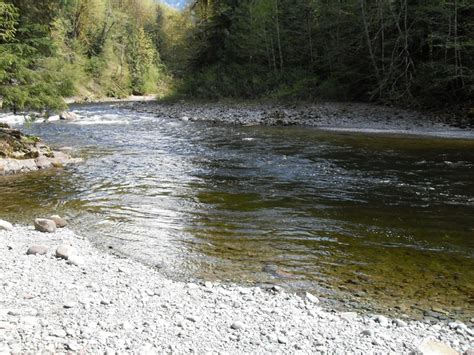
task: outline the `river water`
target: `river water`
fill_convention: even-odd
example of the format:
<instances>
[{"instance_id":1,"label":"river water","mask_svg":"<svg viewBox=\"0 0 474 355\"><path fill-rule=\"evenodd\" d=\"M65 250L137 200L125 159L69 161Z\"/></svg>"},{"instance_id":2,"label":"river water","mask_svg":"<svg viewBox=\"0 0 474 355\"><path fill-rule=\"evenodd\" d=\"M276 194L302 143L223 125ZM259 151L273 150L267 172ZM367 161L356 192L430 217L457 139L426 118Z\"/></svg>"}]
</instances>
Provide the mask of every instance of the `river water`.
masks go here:
<instances>
[{"instance_id":1,"label":"river water","mask_svg":"<svg viewBox=\"0 0 474 355\"><path fill-rule=\"evenodd\" d=\"M54 146L71 146L86 162L68 169L0 178L0 218L21 223L31 223L33 218L58 213L72 220L72 228L88 237L100 246L160 267L169 276L246 283L275 283L297 290L310 290L321 297L354 307L421 315L423 311L433 310L442 317L469 318L474 316L474 136L442 138L426 135L421 137L357 132L331 132L308 128L286 127L247 127L172 120L106 106L92 106L76 110L84 118L76 122L62 122L23 124L20 129L39 136Z\"/></svg>"}]
</instances>

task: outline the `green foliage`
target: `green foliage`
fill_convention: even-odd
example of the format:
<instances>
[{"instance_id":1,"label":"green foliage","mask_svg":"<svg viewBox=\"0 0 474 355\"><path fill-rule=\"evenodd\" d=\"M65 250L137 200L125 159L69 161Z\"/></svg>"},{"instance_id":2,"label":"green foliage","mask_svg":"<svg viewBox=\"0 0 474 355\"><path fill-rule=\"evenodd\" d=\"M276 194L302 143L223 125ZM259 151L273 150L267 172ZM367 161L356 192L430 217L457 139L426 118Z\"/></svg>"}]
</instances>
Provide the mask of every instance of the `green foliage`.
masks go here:
<instances>
[{"instance_id":1,"label":"green foliage","mask_svg":"<svg viewBox=\"0 0 474 355\"><path fill-rule=\"evenodd\" d=\"M192 7L196 25L191 31L192 41L188 77L183 81L182 93L201 97L264 97L306 99L317 97L351 100L368 100L406 104L416 103L429 106L473 105L474 69L473 23L474 5L467 0L457 0L450 2L431 0L421 2L381 0L374 1L354 0L333 2L318 0L201 0L197 0Z\"/></svg>"}]
</instances>

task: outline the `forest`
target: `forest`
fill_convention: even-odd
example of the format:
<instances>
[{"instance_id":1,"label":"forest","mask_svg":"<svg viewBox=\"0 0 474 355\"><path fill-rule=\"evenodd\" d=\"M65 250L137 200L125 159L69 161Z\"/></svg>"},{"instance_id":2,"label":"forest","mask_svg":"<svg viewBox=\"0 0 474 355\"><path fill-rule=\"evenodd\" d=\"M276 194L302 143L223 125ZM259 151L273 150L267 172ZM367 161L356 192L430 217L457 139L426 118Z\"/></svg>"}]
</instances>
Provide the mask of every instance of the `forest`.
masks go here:
<instances>
[{"instance_id":1,"label":"forest","mask_svg":"<svg viewBox=\"0 0 474 355\"><path fill-rule=\"evenodd\" d=\"M316 0L198 0L189 2L181 11L151 0L0 0L0 96L4 108L16 110L58 110L64 106L63 98L75 96L89 98L152 94L166 98L233 99L312 100L341 100L374 102L421 108L472 112L474 91L474 4L468 0L344 0L338 1Z\"/></svg>"}]
</instances>

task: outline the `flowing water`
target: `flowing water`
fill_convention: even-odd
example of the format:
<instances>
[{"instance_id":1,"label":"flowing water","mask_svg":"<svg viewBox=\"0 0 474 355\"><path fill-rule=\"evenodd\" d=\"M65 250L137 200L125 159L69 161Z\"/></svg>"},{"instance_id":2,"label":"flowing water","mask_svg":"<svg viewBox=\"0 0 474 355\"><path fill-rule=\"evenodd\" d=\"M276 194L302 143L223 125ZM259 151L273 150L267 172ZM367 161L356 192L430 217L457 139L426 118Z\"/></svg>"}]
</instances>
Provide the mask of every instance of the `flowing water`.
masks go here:
<instances>
[{"instance_id":1,"label":"flowing water","mask_svg":"<svg viewBox=\"0 0 474 355\"><path fill-rule=\"evenodd\" d=\"M26 124L20 128L56 146L72 146L86 162L68 169L0 178L0 218L21 223L31 223L32 218L57 213L67 216L75 229L101 246L161 267L171 276L249 283L276 283L298 290L309 290L328 300L339 300L350 306L416 314L433 309L439 314L459 318L474 317L474 135L463 134L463 139L372 134L357 132L329 132L310 128L282 127L246 127L171 120L105 106L92 106L76 111L83 117L81 121Z\"/></svg>"}]
</instances>

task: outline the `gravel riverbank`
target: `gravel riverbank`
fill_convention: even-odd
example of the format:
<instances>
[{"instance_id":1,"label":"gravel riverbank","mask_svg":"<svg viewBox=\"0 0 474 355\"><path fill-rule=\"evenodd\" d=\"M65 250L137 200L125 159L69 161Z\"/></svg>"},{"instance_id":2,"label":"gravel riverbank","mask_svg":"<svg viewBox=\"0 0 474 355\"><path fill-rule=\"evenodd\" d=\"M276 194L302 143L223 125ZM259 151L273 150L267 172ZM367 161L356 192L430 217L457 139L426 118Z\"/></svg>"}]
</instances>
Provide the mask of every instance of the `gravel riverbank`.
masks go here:
<instances>
[{"instance_id":1,"label":"gravel riverbank","mask_svg":"<svg viewBox=\"0 0 474 355\"><path fill-rule=\"evenodd\" d=\"M426 354L428 346L444 348L443 354L467 353L474 343L474 331L461 322L431 324L374 315L358 315L352 312L340 313L323 309L315 296L300 297L278 289L245 288L233 285L184 283L168 280L156 270L131 260L123 259L100 250L68 229L62 229L50 234L35 232L32 227L16 226L11 230L0 230L0 275L2 291L0 301L0 353L34 353L45 350L54 353L67 351L89 353L161 353L165 352L228 353L407 353L418 350ZM55 255L57 247L66 244L77 250L76 256L68 261ZM40 254L47 250L46 255L26 255L32 244Z\"/></svg>"},{"instance_id":2,"label":"gravel riverbank","mask_svg":"<svg viewBox=\"0 0 474 355\"><path fill-rule=\"evenodd\" d=\"M151 101L146 102L127 102L117 103L121 106L140 113L144 113L186 121L200 121L241 125L298 126L307 126L330 130L341 130L369 132L375 133L382 132L409 134L434 134L447 130L459 133L469 131L474 127L474 119L467 117L462 119L443 114L424 113L416 111L380 105L360 103L330 102L285 104L265 103L241 103L237 102L209 103L187 102L183 101L175 103L162 103Z\"/></svg>"}]
</instances>

